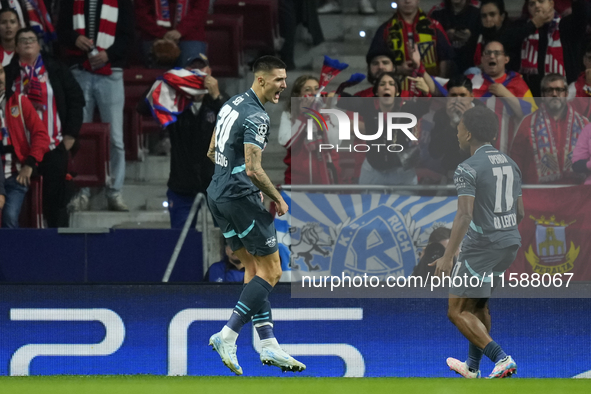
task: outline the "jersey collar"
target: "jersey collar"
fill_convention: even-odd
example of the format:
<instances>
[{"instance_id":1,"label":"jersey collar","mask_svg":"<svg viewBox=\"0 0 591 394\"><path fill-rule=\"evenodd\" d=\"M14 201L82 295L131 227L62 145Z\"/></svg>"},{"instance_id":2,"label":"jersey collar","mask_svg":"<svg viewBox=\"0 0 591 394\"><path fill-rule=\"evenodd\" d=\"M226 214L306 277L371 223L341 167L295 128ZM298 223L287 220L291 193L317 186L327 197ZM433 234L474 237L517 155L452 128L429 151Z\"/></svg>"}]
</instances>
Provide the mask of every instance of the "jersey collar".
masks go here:
<instances>
[{"instance_id":1,"label":"jersey collar","mask_svg":"<svg viewBox=\"0 0 591 394\"><path fill-rule=\"evenodd\" d=\"M483 145L477 149L474 153L474 155L480 150L485 147L492 147L492 145L490 144L487 144Z\"/></svg>"},{"instance_id":2,"label":"jersey collar","mask_svg":"<svg viewBox=\"0 0 591 394\"><path fill-rule=\"evenodd\" d=\"M260 106L260 107L264 109L264 107L260 100L252 88L250 88L250 90L252 93L254 97L254 98L256 101Z\"/></svg>"}]
</instances>

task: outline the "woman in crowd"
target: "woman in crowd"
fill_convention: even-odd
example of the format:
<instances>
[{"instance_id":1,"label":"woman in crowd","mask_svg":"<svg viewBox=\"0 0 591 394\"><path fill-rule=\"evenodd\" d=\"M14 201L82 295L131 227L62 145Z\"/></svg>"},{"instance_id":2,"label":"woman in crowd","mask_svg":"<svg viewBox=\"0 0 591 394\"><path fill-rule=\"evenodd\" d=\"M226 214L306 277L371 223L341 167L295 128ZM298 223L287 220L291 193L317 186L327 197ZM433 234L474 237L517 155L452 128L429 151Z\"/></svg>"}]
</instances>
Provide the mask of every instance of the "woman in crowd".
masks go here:
<instances>
[{"instance_id":1,"label":"woman in crowd","mask_svg":"<svg viewBox=\"0 0 591 394\"><path fill-rule=\"evenodd\" d=\"M16 45L15 40L16 33L21 27L19 22L18 15L14 9L10 8L4 8L0 10L0 61L3 67L9 64L13 58Z\"/></svg>"},{"instance_id":2,"label":"woman in crowd","mask_svg":"<svg viewBox=\"0 0 591 394\"><path fill-rule=\"evenodd\" d=\"M318 144L334 142L334 138L329 140L328 130L321 129L313 121L314 135L314 140L307 140L307 121L313 117L306 116L304 112L313 113L310 109L317 110L314 105L320 102L314 98L319 90L319 82L316 77L309 75L303 75L295 80L291 93L291 98L282 114L278 136L280 144L286 148L287 152L284 162L287 166L285 173L285 184L331 184L338 183L338 154L332 150L320 153ZM330 116L323 116L331 125L331 129L335 129L331 123ZM297 101L292 98L299 98Z\"/></svg>"},{"instance_id":3,"label":"woman in crowd","mask_svg":"<svg viewBox=\"0 0 591 394\"><path fill-rule=\"evenodd\" d=\"M374 88L375 99L372 106L365 105L360 108L360 117L364 119L359 126L360 133L371 135L379 129L380 116L384 117L382 121L383 131L379 138L367 143L372 145L383 144L381 149L367 152L361 167L359 178L359 184L389 185L414 185L418 183L415 167L419 158L418 146L401 130L397 129L392 132L392 140L387 140L386 123L387 125L386 112L399 112L402 103L399 97L401 92L400 83L396 75L392 72L385 72L377 78ZM402 111L414 114L418 119L422 114L417 113L421 107L416 101L406 101ZM429 89L423 78L413 78L416 84L414 87L428 95ZM396 153L390 151L385 147L397 144L403 148L402 152ZM406 118L399 123L409 123Z\"/></svg>"},{"instance_id":4,"label":"woman in crowd","mask_svg":"<svg viewBox=\"0 0 591 394\"><path fill-rule=\"evenodd\" d=\"M490 41L497 40L501 40L503 34L506 30L509 21L508 14L505 8L504 0L483 0L480 7L481 33L478 38L473 60L475 66L479 66L481 62L482 52L484 49L484 44Z\"/></svg>"}]
</instances>

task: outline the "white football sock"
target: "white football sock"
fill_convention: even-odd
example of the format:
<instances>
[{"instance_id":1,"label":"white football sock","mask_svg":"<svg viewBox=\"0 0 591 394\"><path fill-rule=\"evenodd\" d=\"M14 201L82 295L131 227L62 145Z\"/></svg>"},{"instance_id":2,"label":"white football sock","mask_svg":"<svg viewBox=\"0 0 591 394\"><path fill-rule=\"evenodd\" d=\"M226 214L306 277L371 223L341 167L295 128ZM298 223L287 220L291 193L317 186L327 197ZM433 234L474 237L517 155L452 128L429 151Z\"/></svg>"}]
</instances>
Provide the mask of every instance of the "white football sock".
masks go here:
<instances>
[{"instance_id":1,"label":"white football sock","mask_svg":"<svg viewBox=\"0 0 591 394\"><path fill-rule=\"evenodd\" d=\"M233 344L235 344L239 334L234 331L226 325L222 328L221 332L221 336L224 341Z\"/></svg>"}]
</instances>

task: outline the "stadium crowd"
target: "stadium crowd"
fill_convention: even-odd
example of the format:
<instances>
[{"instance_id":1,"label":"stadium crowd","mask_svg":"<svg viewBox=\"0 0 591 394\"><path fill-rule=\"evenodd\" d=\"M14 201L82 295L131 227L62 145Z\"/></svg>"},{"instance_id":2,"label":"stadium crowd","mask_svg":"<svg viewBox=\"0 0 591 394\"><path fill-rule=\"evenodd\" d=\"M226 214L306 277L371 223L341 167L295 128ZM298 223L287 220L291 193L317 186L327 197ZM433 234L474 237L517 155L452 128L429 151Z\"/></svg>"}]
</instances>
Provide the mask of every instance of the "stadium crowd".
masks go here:
<instances>
[{"instance_id":1,"label":"stadium crowd","mask_svg":"<svg viewBox=\"0 0 591 394\"><path fill-rule=\"evenodd\" d=\"M413 132L418 141L408 141L401 132L398 140L406 153L399 155L395 163L387 163L387 154L349 151L349 141L341 141L341 149L328 155L316 155L319 143L334 144L338 130L336 119L326 115L327 127L321 128L314 124L315 140L308 141L306 131L308 113L301 108L310 108L312 102L301 99L300 108L295 111L289 102L279 132L279 142L287 148L285 183L346 183L402 185L451 182L451 174L464 158L458 147L457 128L461 115L472 106L486 105L498 115L499 127L495 147L509 154L519 165L524 174L524 182L534 184L579 184L590 174L589 132L588 119L591 114L591 2L583 0L524 0L522 16L510 19L503 0L446 0L428 11L420 9L420 0L399 0L392 16L379 27L367 52L367 79L374 87L362 91L338 93L339 101L316 101L317 110L329 104L347 110L352 121L354 110L359 113L359 130L367 129L368 136L378 129L375 119L380 111L385 113L384 103L389 100L392 108L413 113L420 119ZM328 96L313 75L300 77L292 86L291 97ZM373 107L373 113L364 115L359 104L351 104L351 97L382 97ZM322 12L341 12L337 8L324 6ZM333 173L332 177L321 177L325 173Z\"/></svg>"},{"instance_id":2,"label":"stadium crowd","mask_svg":"<svg viewBox=\"0 0 591 394\"><path fill-rule=\"evenodd\" d=\"M484 105L496 111L500 126L496 147L507 153L521 166L526 183L573 184L591 180L591 155L588 120L591 113L591 0L525 0L521 17L509 17L503 0L446 0L428 12L421 9L419 0L398 0L392 15L383 15L384 23L378 28L366 53L367 79L373 86L355 93L353 82L334 92L326 91L327 82L308 74L289 82L292 97L305 97L295 109L289 99L277 133L280 144L287 148L285 183L368 184L406 185L450 182L453 170L463 159L457 143L456 128L462 113L474 106ZM90 189L75 191L68 169L68 159L78 151L78 137L82 124L99 120L110 125L110 180L104 189L110 211L128 211L122 192L125 176L123 68L127 67L135 44L142 48L143 66L169 69L175 66L184 68L183 82L196 76L204 81L200 89L178 113L186 114L165 125L173 144L168 198L176 200L184 218L194 194L205 189L212 169L206 158L190 152L202 152L209 138L193 138L187 130L197 127L209 136L215 124L215 116L228 96L220 91L209 67L205 34L206 18L214 0L0 0L0 46L3 138L0 195L3 227L17 227L19 213L32 178L43 175L43 211L49 227L68 226L70 211L89 209ZM315 128L315 141L307 141L305 107L319 105L314 96L335 98L332 104L352 115L351 99L377 97L374 108L361 108L359 128L370 133L383 122L378 113L404 110L418 114L419 124L412 129L416 141L398 130L393 139L405 149L400 155L339 151L317 154L319 143L340 144L334 133L336 120L328 115L328 129ZM279 51L289 70L296 66L293 61L295 27L302 22L312 31L314 45L324 40L317 15L342 11L338 2L278 0L280 30L286 41ZM359 1L359 14L376 14L376 2ZM175 86L176 92L186 91L187 86Z\"/></svg>"}]
</instances>

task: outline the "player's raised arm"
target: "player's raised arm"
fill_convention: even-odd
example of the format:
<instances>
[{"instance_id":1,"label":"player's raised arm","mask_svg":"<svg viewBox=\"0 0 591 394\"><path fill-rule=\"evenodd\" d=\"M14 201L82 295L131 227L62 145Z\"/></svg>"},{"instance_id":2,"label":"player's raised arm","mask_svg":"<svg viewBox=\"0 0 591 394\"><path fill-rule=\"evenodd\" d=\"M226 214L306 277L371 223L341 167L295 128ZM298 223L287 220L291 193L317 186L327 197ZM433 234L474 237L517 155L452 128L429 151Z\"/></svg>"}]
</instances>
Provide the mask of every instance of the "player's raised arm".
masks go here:
<instances>
[{"instance_id":1,"label":"player's raised arm","mask_svg":"<svg viewBox=\"0 0 591 394\"><path fill-rule=\"evenodd\" d=\"M245 167L247 175L252 180L253 184L259 188L263 192L273 199L277 205L277 213L281 216L288 211L288 207L278 190L275 187L262 167L262 149L253 144L244 144L245 154Z\"/></svg>"},{"instance_id":2,"label":"player's raised arm","mask_svg":"<svg viewBox=\"0 0 591 394\"><path fill-rule=\"evenodd\" d=\"M210 142L209 148L208 149L207 156L214 164L215 162L215 148L216 128L214 128Z\"/></svg>"}]
</instances>

